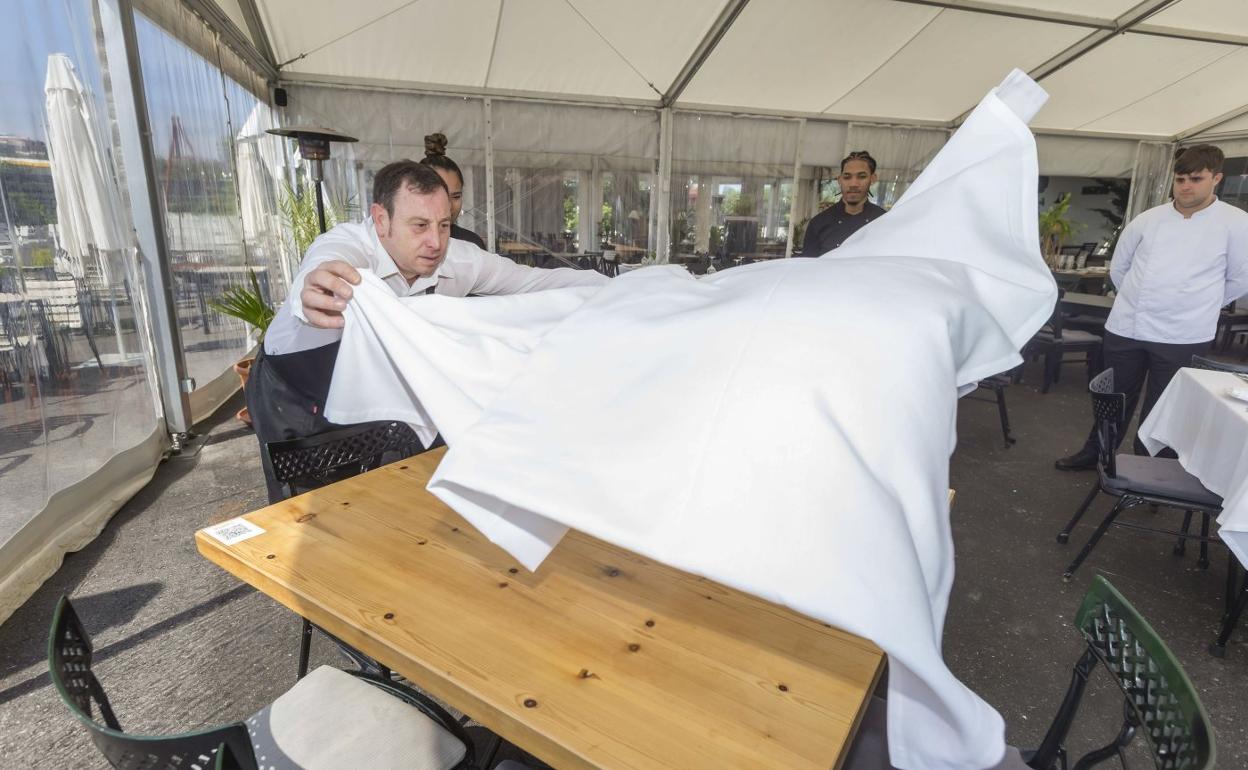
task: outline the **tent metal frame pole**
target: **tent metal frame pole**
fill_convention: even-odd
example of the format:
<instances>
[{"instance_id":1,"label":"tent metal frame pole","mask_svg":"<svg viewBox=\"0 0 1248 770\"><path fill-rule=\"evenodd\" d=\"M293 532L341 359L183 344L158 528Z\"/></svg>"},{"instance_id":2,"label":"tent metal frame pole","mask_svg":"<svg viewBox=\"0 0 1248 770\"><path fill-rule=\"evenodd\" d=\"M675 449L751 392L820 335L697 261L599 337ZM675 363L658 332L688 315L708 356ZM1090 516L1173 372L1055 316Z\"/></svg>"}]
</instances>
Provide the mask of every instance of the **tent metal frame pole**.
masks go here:
<instances>
[{"instance_id":1,"label":"tent metal frame pole","mask_svg":"<svg viewBox=\"0 0 1248 770\"><path fill-rule=\"evenodd\" d=\"M1248 104L1202 123L1176 135L1173 140L1182 142L1197 137L1201 134L1213 128L1242 116L1248 115ZM1235 133L1243 133L1242 129L1241 131Z\"/></svg>"},{"instance_id":2,"label":"tent metal frame pole","mask_svg":"<svg viewBox=\"0 0 1248 770\"><path fill-rule=\"evenodd\" d=\"M1028 74L1034 81L1039 82L1081 58L1115 37L1136 27L1152 16L1181 0L1144 0L1114 19L1111 27L1097 29L1041 64L1031 69ZM950 127L955 128L961 125L970 114L973 105L950 123Z\"/></svg>"},{"instance_id":3,"label":"tent metal frame pole","mask_svg":"<svg viewBox=\"0 0 1248 770\"><path fill-rule=\"evenodd\" d=\"M1118 19L1088 16L1076 14L1025 8L980 0L896 0L899 2L950 10L1072 26L1088 29L1119 32ZM1130 27L1133 33L1169 38L1241 46L1248 46L1248 36L1210 32L1199 32L1146 23L1135 23Z\"/></svg>"},{"instance_id":4,"label":"tent metal frame pole","mask_svg":"<svg viewBox=\"0 0 1248 770\"><path fill-rule=\"evenodd\" d=\"M685 63L673 81L662 95L660 106L666 108L674 104L712 53L744 9L750 0L728 0L718 16Z\"/></svg>"},{"instance_id":5,"label":"tent metal frame pole","mask_svg":"<svg viewBox=\"0 0 1248 770\"><path fill-rule=\"evenodd\" d=\"M794 232L796 227L798 214L797 207L800 195L800 185L802 161L802 151L806 122L803 118L798 121L797 137L792 180L792 191L790 203L789 222L787 229L785 258L792 258L794 243ZM779 195L778 188L775 195Z\"/></svg>"},{"instance_id":6,"label":"tent metal frame pole","mask_svg":"<svg viewBox=\"0 0 1248 770\"><path fill-rule=\"evenodd\" d=\"M485 136L485 165L487 209L487 246L489 251L496 252L498 248L497 243L496 213L495 200L495 178L494 155L492 120L492 101L491 97L484 97L483 102L483 112Z\"/></svg>"},{"instance_id":7,"label":"tent metal frame pole","mask_svg":"<svg viewBox=\"0 0 1248 770\"><path fill-rule=\"evenodd\" d=\"M180 0L189 8L207 22L212 29L223 37L227 45L235 51L271 83L277 82L279 74L277 67L259 51L256 47L225 13L220 10L212 0ZM248 13L244 8L244 17Z\"/></svg>"},{"instance_id":8,"label":"tent metal frame pole","mask_svg":"<svg viewBox=\"0 0 1248 770\"><path fill-rule=\"evenodd\" d=\"M657 191L658 195L656 223L655 244L656 263L665 264L670 261L670 252L671 230L670 226L673 135L673 113L671 108L662 108L660 112L660 152Z\"/></svg>"},{"instance_id":9,"label":"tent metal frame pole","mask_svg":"<svg viewBox=\"0 0 1248 770\"><path fill-rule=\"evenodd\" d=\"M174 452L180 449L181 442L192 430L190 395L195 383L188 374L177 316L169 251L156 174L156 164L131 0L100 0L101 19L113 90L121 148L126 170L126 179L144 276L144 291L149 309L159 391L167 428L172 435Z\"/></svg>"},{"instance_id":10,"label":"tent metal frame pole","mask_svg":"<svg viewBox=\"0 0 1248 770\"><path fill-rule=\"evenodd\" d=\"M275 74L278 72L277 61L265 26L261 17L255 0L237 0L257 52L272 68Z\"/></svg>"}]
</instances>

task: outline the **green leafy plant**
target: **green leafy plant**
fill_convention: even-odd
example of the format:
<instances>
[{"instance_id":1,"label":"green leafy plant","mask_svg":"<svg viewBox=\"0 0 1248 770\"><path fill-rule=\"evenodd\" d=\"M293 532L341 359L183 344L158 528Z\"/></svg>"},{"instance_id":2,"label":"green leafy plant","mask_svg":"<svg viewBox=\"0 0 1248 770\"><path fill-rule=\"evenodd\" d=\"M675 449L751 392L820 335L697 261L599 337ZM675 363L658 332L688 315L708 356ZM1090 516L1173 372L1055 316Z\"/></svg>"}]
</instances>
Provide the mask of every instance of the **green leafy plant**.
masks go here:
<instances>
[{"instance_id":1,"label":"green leafy plant","mask_svg":"<svg viewBox=\"0 0 1248 770\"><path fill-rule=\"evenodd\" d=\"M301 259L320 232L315 201L315 192L307 185L299 192L287 182L283 186L279 207L285 221L299 259ZM344 212L338 207L327 201L325 209L327 230L344 220Z\"/></svg>"},{"instance_id":2,"label":"green leafy plant","mask_svg":"<svg viewBox=\"0 0 1248 770\"><path fill-rule=\"evenodd\" d=\"M1065 241L1069 238L1079 229L1079 225L1066 216L1072 199L1068 193L1058 198L1054 205L1039 214L1039 224L1042 252L1052 262L1056 259Z\"/></svg>"},{"instance_id":3,"label":"green leafy plant","mask_svg":"<svg viewBox=\"0 0 1248 770\"><path fill-rule=\"evenodd\" d=\"M215 311L227 316L239 319L256 329L261 340L275 314L275 310L266 300L260 288L259 281L254 270L249 270L250 287L236 286L231 287L219 298L209 301L208 306Z\"/></svg>"}]
</instances>

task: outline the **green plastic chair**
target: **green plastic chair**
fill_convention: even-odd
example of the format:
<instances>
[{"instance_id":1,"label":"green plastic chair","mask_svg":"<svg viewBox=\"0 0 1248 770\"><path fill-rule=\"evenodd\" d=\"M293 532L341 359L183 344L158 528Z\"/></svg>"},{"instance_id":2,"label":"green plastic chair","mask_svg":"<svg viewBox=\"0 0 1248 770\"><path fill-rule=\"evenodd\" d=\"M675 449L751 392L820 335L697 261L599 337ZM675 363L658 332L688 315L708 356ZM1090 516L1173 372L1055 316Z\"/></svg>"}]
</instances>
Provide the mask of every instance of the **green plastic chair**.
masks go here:
<instances>
[{"instance_id":1,"label":"green plastic chair","mask_svg":"<svg viewBox=\"0 0 1248 770\"><path fill-rule=\"evenodd\" d=\"M1064 742L1075 717L1089 677L1099 662L1111 675L1124 695L1122 728L1112 742L1081 757L1074 765L1075 770L1084 770L1116 756L1128 767L1123 751L1138 732L1144 736L1158 770L1213 770L1216 758L1215 742L1208 715L1197 696L1196 690L1171 651L1138 612L1103 576L1097 575L1076 616L1075 624L1088 646L1074 668L1071 682L1057 715L1037 751L1023 756L1029 767L1041 770L1067 767Z\"/></svg>"}]
</instances>

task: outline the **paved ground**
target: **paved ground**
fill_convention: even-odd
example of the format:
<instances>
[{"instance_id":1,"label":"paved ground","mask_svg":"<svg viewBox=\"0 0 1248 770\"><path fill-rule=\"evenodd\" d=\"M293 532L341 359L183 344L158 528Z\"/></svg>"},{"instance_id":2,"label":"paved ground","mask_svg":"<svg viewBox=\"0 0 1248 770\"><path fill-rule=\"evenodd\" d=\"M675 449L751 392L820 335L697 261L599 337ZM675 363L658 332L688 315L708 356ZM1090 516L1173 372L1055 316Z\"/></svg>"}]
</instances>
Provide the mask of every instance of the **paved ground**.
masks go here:
<instances>
[{"instance_id":1,"label":"paved ground","mask_svg":"<svg viewBox=\"0 0 1248 770\"><path fill-rule=\"evenodd\" d=\"M98 541L68 558L61 570L0 629L0 769L103 767L88 738L51 691L44 661L47 623L58 595L70 593L95 640L99 674L126 730L157 732L186 729L246 716L293 683L298 625L293 615L201 559L193 549L193 530L255 508L265 502L254 437L229 417L239 405L231 402L201 430L205 437L160 468L155 479L114 518ZM1084 495L1093 476L1054 471L1051 460L1076 448L1087 428L1088 407L1076 367L1067 367L1066 379L1046 396L1036 393L1037 369L1030 367L1028 384L1010 387L1008 397L1018 445L1004 451L992 404L965 402L960 417L960 443L953 462L953 484L959 492L953 515L958 571L948 618L945 651L953 671L1003 713L1011 743L1034 746L1054 713L1081 647L1069 623L1089 581L1098 571L1108 576L1153 623L1182 661L1213 716L1223 768L1248 767L1248 731L1241 717L1248 677L1248 630L1241 631L1222 661L1204 652L1219 620L1226 556L1218 547L1209 571L1196 569L1194 550L1184 560L1172 556L1170 539L1127 530L1113 530L1069 585L1059 575L1077 545L1059 547L1052 538ZM1082 713L1088 717L1075 739L1086 748L1112 737L1119 706L1102 685L1094 689ZM327 662L336 660L323 643L313 653ZM1076 531L1076 542L1088 532L1088 525ZM1090 516L1108 510L1103 500ZM1141 517L1175 517L1165 511Z\"/></svg>"}]
</instances>

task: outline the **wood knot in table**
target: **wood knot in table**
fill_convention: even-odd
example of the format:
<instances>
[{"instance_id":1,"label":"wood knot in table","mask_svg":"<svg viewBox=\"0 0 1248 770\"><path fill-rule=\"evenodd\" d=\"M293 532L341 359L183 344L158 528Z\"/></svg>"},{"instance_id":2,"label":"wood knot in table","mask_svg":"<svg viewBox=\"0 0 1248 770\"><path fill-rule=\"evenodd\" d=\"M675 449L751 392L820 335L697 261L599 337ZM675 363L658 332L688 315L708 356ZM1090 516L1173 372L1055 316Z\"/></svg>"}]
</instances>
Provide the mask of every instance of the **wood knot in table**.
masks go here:
<instances>
[{"instance_id":1,"label":"wood knot in table","mask_svg":"<svg viewBox=\"0 0 1248 770\"><path fill-rule=\"evenodd\" d=\"M315 513L306 513L296 518L296 523L305 523L312 520L317 517Z\"/></svg>"},{"instance_id":2,"label":"wood knot in table","mask_svg":"<svg viewBox=\"0 0 1248 770\"><path fill-rule=\"evenodd\" d=\"M393 620L395 617L395 613L391 612L388 612L383 615L383 619L388 620Z\"/></svg>"},{"instance_id":3,"label":"wood knot in table","mask_svg":"<svg viewBox=\"0 0 1248 770\"><path fill-rule=\"evenodd\" d=\"M641 647L638 643L630 643L627 648L631 652L636 652L640 651Z\"/></svg>"},{"instance_id":4,"label":"wood knot in table","mask_svg":"<svg viewBox=\"0 0 1248 770\"><path fill-rule=\"evenodd\" d=\"M588 670L583 668L578 674L578 678L581 679L599 678L598 675Z\"/></svg>"},{"instance_id":5,"label":"wood knot in table","mask_svg":"<svg viewBox=\"0 0 1248 770\"><path fill-rule=\"evenodd\" d=\"M532 698L526 698L523 702L524 708L534 708L538 706L538 701Z\"/></svg>"},{"instance_id":6,"label":"wood knot in table","mask_svg":"<svg viewBox=\"0 0 1248 770\"><path fill-rule=\"evenodd\" d=\"M617 577L621 575L621 570L616 567L607 565L603 567L603 574L607 576L612 578Z\"/></svg>"},{"instance_id":7,"label":"wood knot in table","mask_svg":"<svg viewBox=\"0 0 1248 770\"><path fill-rule=\"evenodd\" d=\"M789 691L789 687L785 684L781 683L777 685L778 689L782 692L787 692Z\"/></svg>"}]
</instances>

